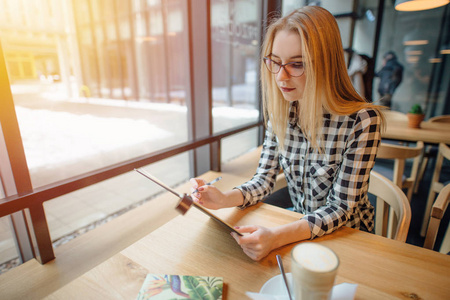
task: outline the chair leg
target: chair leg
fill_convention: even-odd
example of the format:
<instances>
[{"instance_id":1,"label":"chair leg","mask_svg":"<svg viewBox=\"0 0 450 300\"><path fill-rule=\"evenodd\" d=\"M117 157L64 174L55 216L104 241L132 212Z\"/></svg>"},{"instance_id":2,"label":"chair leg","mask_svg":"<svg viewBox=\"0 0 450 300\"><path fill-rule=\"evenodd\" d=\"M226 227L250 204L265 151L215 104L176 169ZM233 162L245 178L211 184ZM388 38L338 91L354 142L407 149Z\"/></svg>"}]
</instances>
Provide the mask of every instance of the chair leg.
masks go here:
<instances>
[{"instance_id":1,"label":"chair leg","mask_svg":"<svg viewBox=\"0 0 450 300\"><path fill-rule=\"evenodd\" d=\"M423 237L425 237L426 232L430 216L431 210L431 208L434 202L436 194L433 184L430 188L429 196L427 200L426 206L421 229L420 234Z\"/></svg>"},{"instance_id":2,"label":"chair leg","mask_svg":"<svg viewBox=\"0 0 450 300\"><path fill-rule=\"evenodd\" d=\"M420 169L414 183L414 194L417 194L420 184L421 180L422 181L425 171L427 167L428 161L428 156L424 156L421 162Z\"/></svg>"},{"instance_id":3,"label":"chair leg","mask_svg":"<svg viewBox=\"0 0 450 300\"><path fill-rule=\"evenodd\" d=\"M450 252L450 229L448 225L446 231L444 238L440 247L439 252L442 253L446 254Z\"/></svg>"},{"instance_id":4,"label":"chair leg","mask_svg":"<svg viewBox=\"0 0 450 300\"><path fill-rule=\"evenodd\" d=\"M410 203L411 203L412 196L414 187L412 184L407 190L407 197Z\"/></svg>"}]
</instances>

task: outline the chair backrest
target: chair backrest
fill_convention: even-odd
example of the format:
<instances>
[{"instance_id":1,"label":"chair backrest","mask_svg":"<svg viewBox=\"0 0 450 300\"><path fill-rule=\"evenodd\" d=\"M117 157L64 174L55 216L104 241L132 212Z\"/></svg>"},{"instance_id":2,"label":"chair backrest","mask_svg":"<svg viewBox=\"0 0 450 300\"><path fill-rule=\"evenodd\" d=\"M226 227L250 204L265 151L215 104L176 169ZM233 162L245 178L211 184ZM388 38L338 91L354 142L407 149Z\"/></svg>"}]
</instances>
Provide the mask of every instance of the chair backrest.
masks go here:
<instances>
[{"instance_id":1,"label":"chair backrest","mask_svg":"<svg viewBox=\"0 0 450 300\"><path fill-rule=\"evenodd\" d=\"M406 196L401 189L388 179L375 171L371 171L368 192L376 197L377 202L376 205L375 228L375 233L387 237L389 214L394 213L396 218L397 222L393 228L393 233L392 238L399 241L406 242L407 237L411 220L411 210L409 202Z\"/></svg>"},{"instance_id":2,"label":"chair backrest","mask_svg":"<svg viewBox=\"0 0 450 300\"><path fill-rule=\"evenodd\" d=\"M429 119L428 122L433 122L446 123L450 123L450 115L442 115L440 116L436 116Z\"/></svg>"},{"instance_id":3,"label":"chair backrest","mask_svg":"<svg viewBox=\"0 0 450 300\"><path fill-rule=\"evenodd\" d=\"M444 158L448 160L450 160L450 147L444 143L440 143L439 146L439 148L438 159L442 159L441 160L439 168L443 167L442 166L443 160ZM440 172L440 169L439 170Z\"/></svg>"},{"instance_id":4,"label":"chair backrest","mask_svg":"<svg viewBox=\"0 0 450 300\"><path fill-rule=\"evenodd\" d=\"M447 184L441 191L438 196L433 206L431 211L430 218L426 235L424 244L423 248L433 249L438 231L441 219L442 219L447 208L450 200L450 184Z\"/></svg>"},{"instance_id":5,"label":"chair backrest","mask_svg":"<svg viewBox=\"0 0 450 300\"><path fill-rule=\"evenodd\" d=\"M401 112L389 110L384 110L383 112L386 119L386 121L408 121L408 118L406 114Z\"/></svg>"},{"instance_id":6,"label":"chair backrest","mask_svg":"<svg viewBox=\"0 0 450 300\"><path fill-rule=\"evenodd\" d=\"M444 186L444 184L438 180L440 180L440 175L444 159L450 160L450 147L443 143L439 143L439 149L436 161L435 167L431 181L429 194L426 205L421 230L421 236L425 236L427 228L430 215L431 208L433 204L436 194L441 192Z\"/></svg>"},{"instance_id":7,"label":"chair backrest","mask_svg":"<svg viewBox=\"0 0 450 300\"><path fill-rule=\"evenodd\" d=\"M425 145L422 141L417 142L415 147L411 147L399 145L389 144L381 142L377 153L377 158L386 159L393 159L394 161L393 177L392 181L401 188L408 188L407 197L410 201L411 199L413 190L419 168L421 154ZM410 176L405 180L403 180L405 166L407 158L414 158L413 166L412 167ZM376 167L377 170L377 164Z\"/></svg>"},{"instance_id":8,"label":"chair backrest","mask_svg":"<svg viewBox=\"0 0 450 300\"><path fill-rule=\"evenodd\" d=\"M439 193L442 189L444 184L439 181L442 167L444 160L444 158L448 160L450 160L450 147L443 143L439 143L439 149L435 167L431 181L431 185L430 190L436 193Z\"/></svg>"}]
</instances>

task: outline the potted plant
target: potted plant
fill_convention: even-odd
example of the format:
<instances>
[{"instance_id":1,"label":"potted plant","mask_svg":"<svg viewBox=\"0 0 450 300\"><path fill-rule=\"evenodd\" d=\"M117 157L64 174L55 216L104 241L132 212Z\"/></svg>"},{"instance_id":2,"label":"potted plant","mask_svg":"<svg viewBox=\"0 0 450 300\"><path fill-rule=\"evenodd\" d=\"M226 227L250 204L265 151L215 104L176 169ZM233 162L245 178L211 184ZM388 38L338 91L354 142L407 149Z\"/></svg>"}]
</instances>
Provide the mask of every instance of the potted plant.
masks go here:
<instances>
[{"instance_id":1,"label":"potted plant","mask_svg":"<svg viewBox=\"0 0 450 300\"><path fill-rule=\"evenodd\" d=\"M420 104L416 104L412 106L410 111L407 113L408 119L408 126L412 128L420 128L420 124L424 119L425 116L421 106Z\"/></svg>"}]
</instances>

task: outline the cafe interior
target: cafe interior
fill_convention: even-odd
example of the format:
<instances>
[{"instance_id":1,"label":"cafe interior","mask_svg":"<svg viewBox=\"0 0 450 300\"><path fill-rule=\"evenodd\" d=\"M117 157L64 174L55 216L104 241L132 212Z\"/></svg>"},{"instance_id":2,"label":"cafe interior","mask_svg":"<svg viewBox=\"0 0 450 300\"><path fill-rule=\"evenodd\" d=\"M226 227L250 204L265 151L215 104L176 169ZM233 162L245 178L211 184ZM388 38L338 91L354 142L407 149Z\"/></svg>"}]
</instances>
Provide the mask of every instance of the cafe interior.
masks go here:
<instances>
[{"instance_id":1,"label":"cafe interior","mask_svg":"<svg viewBox=\"0 0 450 300\"><path fill-rule=\"evenodd\" d=\"M309 5L322 6L333 14L339 26L349 72L358 60L362 65L356 76L361 76L364 92L357 90L369 101L380 105L380 71L387 53L394 53L403 69L402 78L385 113L386 125L369 185L370 200L376 208L375 232L370 234L346 227L311 241L329 247L340 257L336 283L357 285L356 294L345 299L446 299L450 293L450 213L447 209L450 193L450 8L447 0L78 0L0 0L0 299L122 299L137 298L147 274L197 275L223 277L222 299L249 299L247 292L268 293L268 282L280 274L275 255L281 255L287 272L292 272L292 244L276 249L260 262L251 261L234 241L226 227L253 224L270 227L297 220L301 214L262 203L243 210L235 208L211 211L222 223L196 209L180 212L178 198L165 190L164 186L181 195L190 191L189 178L202 177L207 181L222 176L215 184L219 189L228 190L250 179L256 170L265 133L260 90L260 50L265 29L273 16L283 16L295 9ZM134 170L143 169L165 184L155 184ZM274 189L287 185L281 173ZM418 115L421 119L415 126L411 118Z\"/></svg>"}]
</instances>

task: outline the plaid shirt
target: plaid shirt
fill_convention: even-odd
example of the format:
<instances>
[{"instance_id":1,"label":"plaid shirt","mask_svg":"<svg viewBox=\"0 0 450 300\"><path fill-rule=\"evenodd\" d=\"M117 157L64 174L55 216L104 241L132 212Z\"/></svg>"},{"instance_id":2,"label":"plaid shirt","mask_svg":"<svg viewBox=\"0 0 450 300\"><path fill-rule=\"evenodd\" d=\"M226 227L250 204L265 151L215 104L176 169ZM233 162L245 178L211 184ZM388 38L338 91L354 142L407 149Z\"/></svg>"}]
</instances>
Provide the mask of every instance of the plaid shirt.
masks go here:
<instances>
[{"instance_id":1,"label":"plaid shirt","mask_svg":"<svg viewBox=\"0 0 450 300\"><path fill-rule=\"evenodd\" d=\"M278 147L277 139L273 133L269 123L258 167L256 173L251 180L237 187L243 193L244 201L242 208L255 204L269 195L274 187L276 176L281 168L286 176L287 184L294 210L303 214L311 229L311 239L330 233L344 225L360 230L361 222L368 231L372 231L374 224L374 209L367 197L369 175L374 164L379 143L381 138L380 131L381 118L373 109L363 109L351 116L343 116L324 114L324 125L323 130L325 142L324 153L320 154L311 148L310 142L306 139L297 123L297 102L293 102L290 109L289 120L283 150Z\"/></svg>"}]
</instances>

